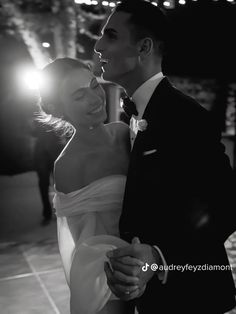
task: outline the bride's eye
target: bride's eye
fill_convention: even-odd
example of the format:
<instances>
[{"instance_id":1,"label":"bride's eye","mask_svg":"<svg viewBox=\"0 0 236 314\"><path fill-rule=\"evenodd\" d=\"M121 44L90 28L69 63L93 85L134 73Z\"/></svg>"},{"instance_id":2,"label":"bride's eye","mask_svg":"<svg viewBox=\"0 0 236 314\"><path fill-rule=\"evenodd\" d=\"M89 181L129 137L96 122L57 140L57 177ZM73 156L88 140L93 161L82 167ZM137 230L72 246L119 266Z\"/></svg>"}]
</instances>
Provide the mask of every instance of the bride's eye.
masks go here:
<instances>
[{"instance_id":1,"label":"bride's eye","mask_svg":"<svg viewBox=\"0 0 236 314\"><path fill-rule=\"evenodd\" d=\"M76 93L75 93L73 98L76 100L77 100L81 99L84 95L85 93L85 91L81 89L82 90L77 90Z\"/></svg>"}]
</instances>

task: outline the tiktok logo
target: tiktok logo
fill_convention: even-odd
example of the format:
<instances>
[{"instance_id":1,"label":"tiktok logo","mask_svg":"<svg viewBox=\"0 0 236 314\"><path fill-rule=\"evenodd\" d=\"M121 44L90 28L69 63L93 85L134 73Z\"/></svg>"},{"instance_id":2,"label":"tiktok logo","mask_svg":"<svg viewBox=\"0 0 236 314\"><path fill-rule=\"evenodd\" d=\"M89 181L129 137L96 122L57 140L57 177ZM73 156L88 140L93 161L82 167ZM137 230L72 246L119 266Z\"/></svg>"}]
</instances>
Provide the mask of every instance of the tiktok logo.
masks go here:
<instances>
[{"instance_id":1,"label":"tiktok logo","mask_svg":"<svg viewBox=\"0 0 236 314\"><path fill-rule=\"evenodd\" d=\"M142 266L142 270L145 272L148 270L149 264L147 263L144 264L146 265Z\"/></svg>"}]
</instances>

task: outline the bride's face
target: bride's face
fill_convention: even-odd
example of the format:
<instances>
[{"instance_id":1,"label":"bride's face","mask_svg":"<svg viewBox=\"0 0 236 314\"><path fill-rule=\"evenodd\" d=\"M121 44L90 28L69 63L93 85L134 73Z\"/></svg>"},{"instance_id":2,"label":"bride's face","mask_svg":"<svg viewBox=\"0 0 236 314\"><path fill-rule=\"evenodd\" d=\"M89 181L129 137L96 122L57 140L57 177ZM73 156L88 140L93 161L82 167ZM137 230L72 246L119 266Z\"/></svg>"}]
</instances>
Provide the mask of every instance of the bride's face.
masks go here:
<instances>
[{"instance_id":1,"label":"bride's face","mask_svg":"<svg viewBox=\"0 0 236 314\"><path fill-rule=\"evenodd\" d=\"M65 79L62 84L60 92L60 100L61 98L64 113L69 119L72 124L76 127L82 126L85 127L95 126L100 124L104 122L107 116L105 108L105 93L103 89L95 77L90 70L82 68L72 70L69 74Z\"/></svg>"}]
</instances>

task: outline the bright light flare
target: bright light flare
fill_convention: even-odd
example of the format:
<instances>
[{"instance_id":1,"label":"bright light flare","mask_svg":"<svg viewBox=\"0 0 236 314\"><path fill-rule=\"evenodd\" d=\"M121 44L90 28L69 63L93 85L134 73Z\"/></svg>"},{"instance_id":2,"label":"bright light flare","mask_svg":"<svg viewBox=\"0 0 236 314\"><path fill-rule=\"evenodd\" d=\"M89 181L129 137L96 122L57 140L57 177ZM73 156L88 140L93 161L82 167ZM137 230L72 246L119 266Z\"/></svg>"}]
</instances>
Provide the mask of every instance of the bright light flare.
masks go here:
<instances>
[{"instance_id":1,"label":"bright light flare","mask_svg":"<svg viewBox=\"0 0 236 314\"><path fill-rule=\"evenodd\" d=\"M20 75L23 80L24 87L25 87L30 90L36 90L38 89L40 84L41 84L41 76L39 71L35 70L24 70L26 71L22 71L22 73Z\"/></svg>"}]
</instances>

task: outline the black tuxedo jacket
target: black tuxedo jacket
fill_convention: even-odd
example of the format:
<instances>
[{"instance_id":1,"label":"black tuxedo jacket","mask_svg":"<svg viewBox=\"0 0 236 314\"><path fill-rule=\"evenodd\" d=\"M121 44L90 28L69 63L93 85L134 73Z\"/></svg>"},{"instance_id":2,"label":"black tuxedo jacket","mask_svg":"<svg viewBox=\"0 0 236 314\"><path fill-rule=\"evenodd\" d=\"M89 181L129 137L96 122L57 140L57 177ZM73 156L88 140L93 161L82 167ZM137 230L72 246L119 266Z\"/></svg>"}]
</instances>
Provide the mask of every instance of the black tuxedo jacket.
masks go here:
<instances>
[{"instance_id":1,"label":"black tuxedo jacket","mask_svg":"<svg viewBox=\"0 0 236 314\"><path fill-rule=\"evenodd\" d=\"M232 204L233 186L233 172L223 146L220 142L220 134L215 125L210 113L201 106L193 99L185 95L170 84L167 78L164 78L154 92L147 106L143 116L148 125L146 130L138 132L131 155L120 225L121 237L130 241L133 236L138 236L143 243L159 246L169 266L180 265L200 265L198 272L191 270L186 271L174 270L169 271L167 283L163 285L155 274L151 280L143 296L135 300L136 305L141 313L151 313L148 309L155 307L154 313L222 313L235 306L235 289L232 277L231 270L223 270L229 266L224 244L229 235L236 230L235 209ZM202 270L213 265L218 265L222 270Z\"/></svg>"}]
</instances>

